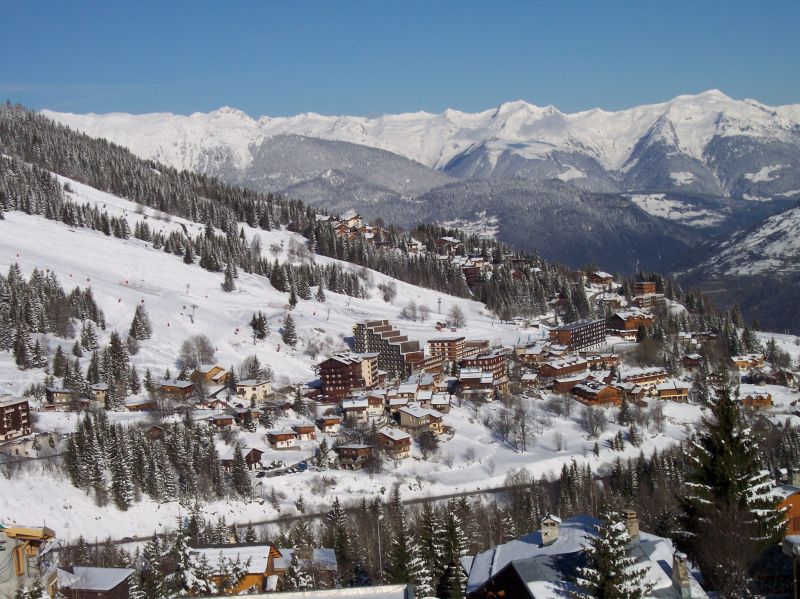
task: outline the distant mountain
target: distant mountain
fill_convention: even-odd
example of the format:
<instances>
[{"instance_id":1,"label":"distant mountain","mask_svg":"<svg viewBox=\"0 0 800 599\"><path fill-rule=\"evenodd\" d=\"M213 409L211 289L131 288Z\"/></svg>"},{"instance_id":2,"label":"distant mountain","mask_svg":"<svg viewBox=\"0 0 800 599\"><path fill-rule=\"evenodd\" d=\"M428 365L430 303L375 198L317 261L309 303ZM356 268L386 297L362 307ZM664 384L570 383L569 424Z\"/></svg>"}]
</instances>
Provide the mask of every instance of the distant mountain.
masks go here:
<instances>
[{"instance_id":1,"label":"distant mountain","mask_svg":"<svg viewBox=\"0 0 800 599\"><path fill-rule=\"evenodd\" d=\"M789 206L800 194L800 105L769 107L753 100L735 100L714 89L697 95L679 96L667 102L612 112L596 109L570 114L516 100L476 114L450 110L437 115L423 112L376 117L330 116L308 113L286 117L252 117L227 107L207 114L83 115L47 112L54 119L96 137L103 137L131 149L135 154L174 166L219 176L223 180L267 191L280 191L337 212L349 208L396 223L455 222L574 265L593 260L606 269L634 269L639 248L649 249L638 257L640 264L667 271L684 247L754 225ZM651 230L659 241L656 251L644 243ZM571 220L547 221L567 214ZM619 213L610 221L612 205Z\"/></svg>"},{"instance_id":2,"label":"distant mountain","mask_svg":"<svg viewBox=\"0 0 800 599\"><path fill-rule=\"evenodd\" d=\"M680 277L683 282L700 287L720 303L740 303L745 313L760 320L761 325L772 330L786 329L795 332L800 331L800 303L797 299L800 294L800 205L770 217L751 229L740 231L730 236L704 243L682 261Z\"/></svg>"},{"instance_id":3,"label":"distant mountain","mask_svg":"<svg viewBox=\"0 0 800 599\"><path fill-rule=\"evenodd\" d=\"M672 191L727 195L743 199L800 197L800 105L769 107L753 100L735 100L714 89L697 95L679 96L668 102L612 112L596 109L567 115L551 106L542 108L520 101L506 103L478 114L449 110L437 115L423 112L376 117L330 116L308 113L287 117L254 119L241 112L226 107L208 114L82 115L48 112L53 118L94 136L104 137L126 146L140 156L155 159L175 167L204 171L221 159L240 171L261 167L254 154L264 141L286 134L344 142L385 150L426 166L460 178L477 178L521 176L532 179L559 178L595 191Z\"/></svg>"}]
</instances>

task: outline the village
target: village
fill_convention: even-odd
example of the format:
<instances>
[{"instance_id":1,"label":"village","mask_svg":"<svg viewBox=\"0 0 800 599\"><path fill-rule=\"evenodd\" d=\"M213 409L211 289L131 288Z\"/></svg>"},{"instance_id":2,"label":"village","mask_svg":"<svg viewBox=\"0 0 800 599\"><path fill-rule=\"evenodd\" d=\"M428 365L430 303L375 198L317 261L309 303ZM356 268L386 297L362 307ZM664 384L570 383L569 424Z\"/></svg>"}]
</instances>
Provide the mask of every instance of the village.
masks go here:
<instances>
[{"instance_id":1,"label":"village","mask_svg":"<svg viewBox=\"0 0 800 599\"><path fill-rule=\"evenodd\" d=\"M575 281L593 301L594 318L564 322L568 305L554 297L547 315L518 322L527 339L516 345L499 345L463 334L463 314L451 313L449 320L431 322L427 337L403 334L403 314L396 319L354 321L348 350L324 357L315 364L316 380L277 388L265 369L256 368L251 377L218 364L202 364L156 382L142 393L125 398L120 412L129 414L153 443L170 434L169 423L187 419L214 432L227 484L234 484L237 468L246 468L250 500L265 504L268 483L290 478L310 484L317 473L333 469L371 480L405 463L453 463L458 438L474 436L481 410L514 408L482 420L495 442L522 457L536 443L542 444L554 416L580 412L583 455L593 442L597 456L604 423L618 421L623 410L661 414L664 407L698 404L693 392L699 371L712 387L727 376L739 389L737 400L750 417L782 418L796 413L796 372L769 364L763 352L730 356L722 372L708 370L706 352L718 341L716 333L679 333L669 342L681 352L679 361L646 360L636 351L646 340L659 312L684 310L681 305L667 299L653 281L636 281L628 298L610 273L592 271L574 273ZM28 397L0 397L0 463L11 477L16 463L63 453L70 433L45 427L59 415L95 413L108 407L109 385L96 382L85 395L57 385L47 386L41 400ZM15 575L2 583L5 590L41 577L70 597L96 596L127 597L131 569L56 565L49 555L57 545L58 530L9 523L0 528L0 537L14 549L0 556L12 562ZM319 586L336 571L336 552L330 548L280 548L251 542L193 549L207 561L212 572L235 560L247 561L247 570L229 591L284 589L283 579L293 563L314 572ZM466 253L457 238L441 237L432 249L408 241L407 252L431 252L459 268L468 283L492 276L492 263L479 254ZM384 233L351 211L332 223L339 236L359 235L379 245ZM800 491L791 472L781 486L791 511L789 533L800 533ZM635 428L606 436L602 452L642 445ZM458 455L462 463L483 463L483 472L491 478L497 465L473 447ZM374 597L406 597L404 587L374 587ZM556 455L569 445L556 430L548 441ZM562 526L555 516L542 524L542 535L548 534L547 526ZM584 526L576 519L565 528Z\"/></svg>"}]
</instances>

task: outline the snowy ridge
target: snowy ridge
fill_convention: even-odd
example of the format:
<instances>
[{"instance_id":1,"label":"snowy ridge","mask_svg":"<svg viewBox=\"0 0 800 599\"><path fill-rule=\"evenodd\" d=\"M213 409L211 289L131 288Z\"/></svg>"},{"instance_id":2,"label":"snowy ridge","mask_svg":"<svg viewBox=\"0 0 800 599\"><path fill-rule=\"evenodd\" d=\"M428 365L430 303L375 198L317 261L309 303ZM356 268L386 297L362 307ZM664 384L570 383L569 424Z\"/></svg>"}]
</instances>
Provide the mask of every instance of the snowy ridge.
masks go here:
<instances>
[{"instance_id":1,"label":"snowy ridge","mask_svg":"<svg viewBox=\"0 0 800 599\"><path fill-rule=\"evenodd\" d=\"M220 151L240 168L246 165L250 145L281 134L292 134L353 143L387 150L433 168L442 169L457 156L483 144L494 160L505 151L527 158L548 156L555 151L577 152L591 156L607 169L619 170L626 164L638 142L647 135L649 143L666 142L692 158L702 160L707 145L716 136L739 136L783 139L800 126L800 104L770 107L753 100L734 100L715 89L696 95L681 95L667 102L614 111L595 109L574 113L564 113L552 106L539 107L521 100L502 104L496 108L476 113L468 113L449 109L440 114L423 112L388 115L373 118L354 116L330 116L308 113L285 117L261 117L255 120L240 111L225 107L207 114L197 113L187 116L162 113L135 115L118 113L81 115L44 111L48 116L93 136L103 137L128 147L139 156L159 160L175 167L197 170L208 151Z\"/></svg>"}]
</instances>

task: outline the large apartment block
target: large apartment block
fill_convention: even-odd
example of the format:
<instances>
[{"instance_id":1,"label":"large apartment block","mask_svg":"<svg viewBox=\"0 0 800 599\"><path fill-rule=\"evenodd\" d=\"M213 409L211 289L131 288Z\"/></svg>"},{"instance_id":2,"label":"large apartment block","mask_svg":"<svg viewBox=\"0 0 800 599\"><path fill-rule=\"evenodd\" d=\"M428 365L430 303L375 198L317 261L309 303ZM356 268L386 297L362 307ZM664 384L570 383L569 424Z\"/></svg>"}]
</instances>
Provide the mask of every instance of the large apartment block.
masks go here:
<instances>
[{"instance_id":1,"label":"large apartment block","mask_svg":"<svg viewBox=\"0 0 800 599\"><path fill-rule=\"evenodd\" d=\"M374 352L378 353L378 364L379 368L397 376L404 376L419 368L424 360L424 354L420 347L419 341L409 339L384 319L357 323L354 328L354 349L361 353Z\"/></svg>"},{"instance_id":2,"label":"large apartment block","mask_svg":"<svg viewBox=\"0 0 800 599\"><path fill-rule=\"evenodd\" d=\"M606 328L604 319L588 319L567 324L550 330L550 340L570 348L577 351L594 348L602 345L605 341Z\"/></svg>"},{"instance_id":3,"label":"large apartment block","mask_svg":"<svg viewBox=\"0 0 800 599\"><path fill-rule=\"evenodd\" d=\"M378 355L375 351L368 353L343 353L335 355L322 362L319 366L322 394L332 398L343 398L349 396L353 391L373 388L378 383Z\"/></svg>"},{"instance_id":4,"label":"large apartment block","mask_svg":"<svg viewBox=\"0 0 800 599\"><path fill-rule=\"evenodd\" d=\"M465 336L458 336L456 337L445 337L428 340L429 355L439 357L449 362L459 362L464 358L465 348Z\"/></svg>"},{"instance_id":5,"label":"large apartment block","mask_svg":"<svg viewBox=\"0 0 800 599\"><path fill-rule=\"evenodd\" d=\"M27 399L6 397L0 399L0 441L4 441L31 434L31 425L29 403Z\"/></svg>"}]
</instances>

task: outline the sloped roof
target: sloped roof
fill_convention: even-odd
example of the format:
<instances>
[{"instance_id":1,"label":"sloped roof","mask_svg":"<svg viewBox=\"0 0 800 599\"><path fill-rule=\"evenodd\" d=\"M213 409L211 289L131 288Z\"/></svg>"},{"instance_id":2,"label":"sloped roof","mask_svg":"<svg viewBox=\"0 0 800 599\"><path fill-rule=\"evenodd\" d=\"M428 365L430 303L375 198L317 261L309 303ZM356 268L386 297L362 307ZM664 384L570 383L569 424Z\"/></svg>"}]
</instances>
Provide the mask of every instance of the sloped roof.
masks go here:
<instances>
[{"instance_id":1,"label":"sloped roof","mask_svg":"<svg viewBox=\"0 0 800 599\"><path fill-rule=\"evenodd\" d=\"M57 573L59 586L63 588L69 588L73 590L92 591L109 591L123 582L135 572L131 568L114 568L92 567L73 566L70 573L67 569L58 569Z\"/></svg>"}]
</instances>

